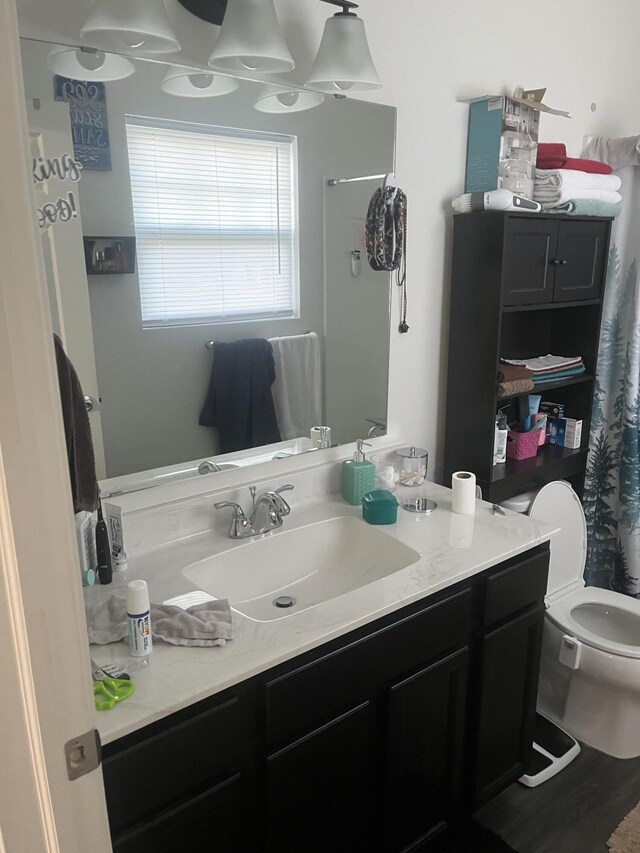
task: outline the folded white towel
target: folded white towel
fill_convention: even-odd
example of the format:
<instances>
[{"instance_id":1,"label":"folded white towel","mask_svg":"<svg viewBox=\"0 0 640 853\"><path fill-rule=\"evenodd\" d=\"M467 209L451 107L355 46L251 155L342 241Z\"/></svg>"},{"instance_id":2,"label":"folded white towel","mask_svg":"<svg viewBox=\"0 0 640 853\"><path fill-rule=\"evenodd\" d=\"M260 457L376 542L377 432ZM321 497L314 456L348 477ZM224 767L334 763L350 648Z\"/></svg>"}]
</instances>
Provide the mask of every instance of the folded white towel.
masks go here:
<instances>
[{"instance_id":1,"label":"folded white towel","mask_svg":"<svg viewBox=\"0 0 640 853\"><path fill-rule=\"evenodd\" d=\"M535 189L550 188L562 188L593 189L611 191L619 191L621 184L621 179L617 175L609 174L597 174L568 169L548 170L535 169Z\"/></svg>"},{"instance_id":2,"label":"folded white towel","mask_svg":"<svg viewBox=\"0 0 640 853\"><path fill-rule=\"evenodd\" d=\"M618 205L621 201L621 196L619 192L592 189L562 188L556 188L555 191L539 191L534 190L533 200L541 202L543 209L555 207L570 200L577 199L589 199L603 201Z\"/></svg>"}]
</instances>

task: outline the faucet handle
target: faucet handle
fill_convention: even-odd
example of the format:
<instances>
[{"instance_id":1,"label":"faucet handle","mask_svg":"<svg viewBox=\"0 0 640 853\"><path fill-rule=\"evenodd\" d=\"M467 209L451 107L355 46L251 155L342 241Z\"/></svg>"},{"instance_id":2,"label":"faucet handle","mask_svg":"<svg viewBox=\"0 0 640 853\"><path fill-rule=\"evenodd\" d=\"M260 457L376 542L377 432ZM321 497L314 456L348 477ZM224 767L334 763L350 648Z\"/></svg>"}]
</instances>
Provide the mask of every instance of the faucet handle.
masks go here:
<instances>
[{"instance_id":1,"label":"faucet handle","mask_svg":"<svg viewBox=\"0 0 640 853\"><path fill-rule=\"evenodd\" d=\"M242 508L238 503L228 501L214 503L215 510L229 507L233 509L233 513L229 533L230 538L242 538L242 532L248 527L248 521Z\"/></svg>"},{"instance_id":2,"label":"faucet handle","mask_svg":"<svg viewBox=\"0 0 640 853\"><path fill-rule=\"evenodd\" d=\"M279 488L274 490L273 494L278 497L278 509L281 515L285 516L290 514L291 510L290 506L286 500L281 496L281 492L294 489L293 484L285 484Z\"/></svg>"},{"instance_id":3,"label":"faucet handle","mask_svg":"<svg viewBox=\"0 0 640 853\"><path fill-rule=\"evenodd\" d=\"M220 509L228 507L233 508L235 513L240 516L244 516L244 511L240 505L234 502L228 501L214 503L214 509Z\"/></svg>"}]
</instances>

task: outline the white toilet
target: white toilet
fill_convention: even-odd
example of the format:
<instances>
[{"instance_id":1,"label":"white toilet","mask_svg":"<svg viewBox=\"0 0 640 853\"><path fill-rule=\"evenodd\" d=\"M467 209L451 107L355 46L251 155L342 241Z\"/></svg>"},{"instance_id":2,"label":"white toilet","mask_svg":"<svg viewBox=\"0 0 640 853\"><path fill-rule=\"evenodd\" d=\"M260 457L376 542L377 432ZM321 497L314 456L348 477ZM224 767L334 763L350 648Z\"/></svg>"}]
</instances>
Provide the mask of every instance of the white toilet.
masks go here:
<instances>
[{"instance_id":1,"label":"white toilet","mask_svg":"<svg viewBox=\"0 0 640 853\"><path fill-rule=\"evenodd\" d=\"M586 556L586 527L584 513L579 499L569 484L563 481L548 483L539 491L518 496L502 503L505 508L527 513L532 517L561 527L561 532L552 537L538 700L538 710L582 742L618 758L640 757L640 601L618 593L594 587L585 587L583 578Z\"/></svg>"}]
</instances>

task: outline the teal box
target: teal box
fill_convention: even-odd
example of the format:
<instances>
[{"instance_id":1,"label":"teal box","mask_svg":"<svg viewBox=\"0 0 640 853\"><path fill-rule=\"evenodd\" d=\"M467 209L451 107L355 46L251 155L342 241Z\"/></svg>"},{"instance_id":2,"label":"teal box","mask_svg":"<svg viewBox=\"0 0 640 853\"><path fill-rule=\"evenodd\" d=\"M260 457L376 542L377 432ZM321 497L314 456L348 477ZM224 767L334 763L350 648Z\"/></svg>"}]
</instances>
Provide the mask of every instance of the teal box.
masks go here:
<instances>
[{"instance_id":1,"label":"teal box","mask_svg":"<svg viewBox=\"0 0 640 853\"><path fill-rule=\"evenodd\" d=\"M469 117L465 185L465 193L485 192L504 187L517 194L532 198L539 127L539 111L534 107L505 96L493 96L472 101L469 105Z\"/></svg>"},{"instance_id":2,"label":"teal box","mask_svg":"<svg viewBox=\"0 0 640 853\"><path fill-rule=\"evenodd\" d=\"M396 522L398 509L398 502L394 495L390 492L385 490L374 490L365 494L362 501L363 517L367 523L377 525L392 524Z\"/></svg>"}]
</instances>

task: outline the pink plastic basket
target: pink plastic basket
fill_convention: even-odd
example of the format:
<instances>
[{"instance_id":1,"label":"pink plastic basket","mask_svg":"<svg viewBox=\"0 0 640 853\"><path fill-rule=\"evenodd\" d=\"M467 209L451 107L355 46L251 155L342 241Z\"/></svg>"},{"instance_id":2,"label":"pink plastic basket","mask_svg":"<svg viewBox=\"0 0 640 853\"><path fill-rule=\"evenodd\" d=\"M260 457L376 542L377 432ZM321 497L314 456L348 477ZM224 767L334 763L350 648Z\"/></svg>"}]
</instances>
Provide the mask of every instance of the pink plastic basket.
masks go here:
<instances>
[{"instance_id":1,"label":"pink plastic basket","mask_svg":"<svg viewBox=\"0 0 640 853\"><path fill-rule=\"evenodd\" d=\"M540 434L540 430L533 430L528 432L520 432L510 431L507 436L507 441L506 454L508 458L519 460L530 458L536 456L539 446Z\"/></svg>"}]
</instances>

